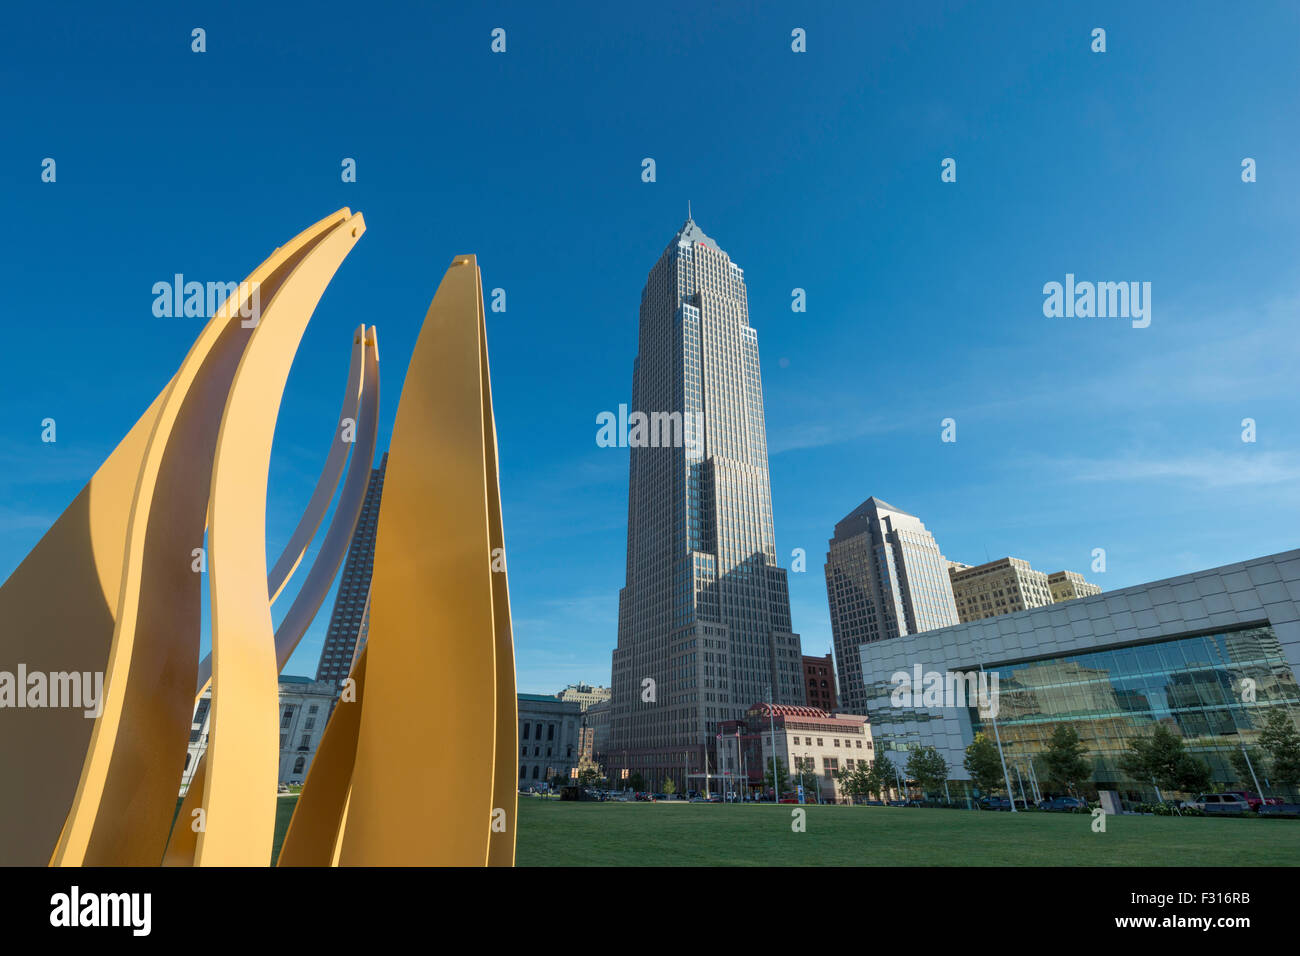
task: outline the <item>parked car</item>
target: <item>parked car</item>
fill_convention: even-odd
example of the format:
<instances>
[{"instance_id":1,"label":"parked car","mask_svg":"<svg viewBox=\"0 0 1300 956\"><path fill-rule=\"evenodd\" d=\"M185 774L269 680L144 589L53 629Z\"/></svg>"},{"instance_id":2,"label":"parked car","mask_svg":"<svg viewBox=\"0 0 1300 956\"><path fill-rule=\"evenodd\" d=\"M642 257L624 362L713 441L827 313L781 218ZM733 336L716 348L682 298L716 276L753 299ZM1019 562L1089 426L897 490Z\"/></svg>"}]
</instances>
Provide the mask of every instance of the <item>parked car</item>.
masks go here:
<instances>
[{"instance_id":1,"label":"parked car","mask_svg":"<svg viewBox=\"0 0 1300 956\"><path fill-rule=\"evenodd\" d=\"M1257 794L1242 790L1244 791L1228 791L1226 795L1234 795L1240 797L1248 803L1250 810L1257 811L1264 805L1279 805L1284 802L1279 798L1262 798Z\"/></svg>"},{"instance_id":2,"label":"parked car","mask_svg":"<svg viewBox=\"0 0 1300 956\"><path fill-rule=\"evenodd\" d=\"M1226 793L1222 794L1202 794L1195 798L1189 805L1208 814L1244 814L1250 810L1248 802L1240 796L1234 793Z\"/></svg>"},{"instance_id":3,"label":"parked car","mask_svg":"<svg viewBox=\"0 0 1300 956\"><path fill-rule=\"evenodd\" d=\"M980 798L978 802L981 809L1009 811L1011 808L1010 798L997 796L986 796ZM897 801L890 801L889 805L894 806L900 806L904 803Z\"/></svg>"},{"instance_id":4,"label":"parked car","mask_svg":"<svg viewBox=\"0 0 1300 956\"><path fill-rule=\"evenodd\" d=\"M1283 802L1279 800L1275 802L1267 802L1258 809L1259 817L1300 818L1300 804Z\"/></svg>"},{"instance_id":5,"label":"parked car","mask_svg":"<svg viewBox=\"0 0 1300 956\"><path fill-rule=\"evenodd\" d=\"M1039 809L1054 812L1088 812L1087 802L1077 797L1062 796L1048 799L1039 803Z\"/></svg>"}]
</instances>

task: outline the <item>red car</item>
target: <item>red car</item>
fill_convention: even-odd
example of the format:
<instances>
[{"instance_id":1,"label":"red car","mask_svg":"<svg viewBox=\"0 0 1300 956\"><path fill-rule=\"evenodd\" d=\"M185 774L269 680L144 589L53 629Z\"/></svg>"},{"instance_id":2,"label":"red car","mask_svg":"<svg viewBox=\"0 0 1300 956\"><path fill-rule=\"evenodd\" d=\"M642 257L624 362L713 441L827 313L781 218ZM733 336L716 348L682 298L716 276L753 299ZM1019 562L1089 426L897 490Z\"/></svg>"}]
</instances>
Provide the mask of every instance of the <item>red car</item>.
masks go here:
<instances>
[{"instance_id":1,"label":"red car","mask_svg":"<svg viewBox=\"0 0 1300 956\"><path fill-rule=\"evenodd\" d=\"M1225 793L1237 796L1247 802L1251 811L1258 811L1261 805L1281 805L1283 801L1279 798L1262 798L1257 794L1246 791L1228 791Z\"/></svg>"}]
</instances>

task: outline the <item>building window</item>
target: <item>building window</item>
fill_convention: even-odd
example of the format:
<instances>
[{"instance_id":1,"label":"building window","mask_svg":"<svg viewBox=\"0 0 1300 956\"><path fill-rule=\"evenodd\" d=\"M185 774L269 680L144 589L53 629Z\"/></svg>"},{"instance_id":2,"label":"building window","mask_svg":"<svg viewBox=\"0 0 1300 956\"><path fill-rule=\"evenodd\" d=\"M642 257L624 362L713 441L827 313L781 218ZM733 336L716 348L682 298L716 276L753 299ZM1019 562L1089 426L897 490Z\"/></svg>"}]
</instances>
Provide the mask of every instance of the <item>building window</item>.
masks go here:
<instances>
[{"instance_id":1,"label":"building window","mask_svg":"<svg viewBox=\"0 0 1300 956\"><path fill-rule=\"evenodd\" d=\"M295 761L293 768L293 774L296 775L303 773L305 765L305 757L299 756Z\"/></svg>"},{"instance_id":2,"label":"building window","mask_svg":"<svg viewBox=\"0 0 1300 956\"><path fill-rule=\"evenodd\" d=\"M554 737L555 725L549 723L548 728L547 741L553 741Z\"/></svg>"},{"instance_id":3,"label":"building window","mask_svg":"<svg viewBox=\"0 0 1300 956\"><path fill-rule=\"evenodd\" d=\"M522 739L528 740L530 735L530 725L527 721L522 724Z\"/></svg>"}]
</instances>

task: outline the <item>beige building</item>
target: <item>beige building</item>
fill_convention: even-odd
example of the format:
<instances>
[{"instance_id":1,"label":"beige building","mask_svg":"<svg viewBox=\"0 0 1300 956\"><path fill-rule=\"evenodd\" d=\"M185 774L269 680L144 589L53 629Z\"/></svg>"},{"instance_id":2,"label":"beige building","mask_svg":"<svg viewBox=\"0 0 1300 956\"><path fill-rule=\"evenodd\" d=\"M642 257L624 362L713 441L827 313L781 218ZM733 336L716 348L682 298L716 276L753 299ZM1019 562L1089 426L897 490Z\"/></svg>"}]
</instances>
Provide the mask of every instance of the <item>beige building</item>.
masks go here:
<instances>
[{"instance_id":1,"label":"beige building","mask_svg":"<svg viewBox=\"0 0 1300 956\"><path fill-rule=\"evenodd\" d=\"M559 700L567 702L576 702L580 704L581 709L584 713L594 704L610 701L611 695L611 689L607 687L594 686L581 683L569 685L556 695Z\"/></svg>"},{"instance_id":2,"label":"beige building","mask_svg":"<svg viewBox=\"0 0 1300 956\"><path fill-rule=\"evenodd\" d=\"M1047 605L1053 602L1047 574L1033 569L1026 560L1010 557L975 566L950 561L948 570L960 623L967 623L981 619Z\"/></svg>"},{"instance_id":3,"label":"beige building","mask_svg":"<svg viewBox=\"0 0 1300 956\"><path fill-rule=\"evenodd\" d=\"M279 679L280 730L279 783L301 785L305 779L329 718L334 700L335 683L333 679L316 681L306 677L282 675ZM185 794L209 743L211 716L211 686L197 700L192 719L190 739L181 781L180 794Z\"/></svg>"},{"instance_id":4,"label":"beige building","mask_svg":"<svg viewBox=\"0 0 1300 956\"><path fill-rule=\"evenodd\" d=\"M764 774L770 770L774 724L776 757L793 777L804 761L811 761L816 773L819 794L805 794L806 802L835 802L849 799L842 795L833 774L840 769L854 769L860 761L870 764L875 759L870 727L865 716L831 713L816 707L759 703L750 708L744 721L723 722L718 745L718 776L711 780L711 789L716 791L734 786L732 782L743 779L754 792L761 788ZM783 783L783 796L794 796L787 792Z\"/></svg>"},{"instance_id":5,"label":"beige building","mask_svg":"<svg viewBox=\"0 0 1300 956\"><path fill-rule=\"evenodd\" d=\"M1102 587L1089 582L1080 574L1070 571L1060 571L1048 575L1052 596L1054 602L1060 602L1082 597L1086 597L1102 593Z\"/></svg>"},{"instance_id":6,"label":"beige building","mask_svg":"<svg viewBox=\"0 0 1300 956\"><path fill-rule=\"evenodd\" d=\"M1088 582L1077 572L1063 571L1049 574L1033 569L1026 560L1010 557L975 566L954 562L948 562L948 571L961 624L1100 593L1102 588Z\"/></svg>"}]
</instances>

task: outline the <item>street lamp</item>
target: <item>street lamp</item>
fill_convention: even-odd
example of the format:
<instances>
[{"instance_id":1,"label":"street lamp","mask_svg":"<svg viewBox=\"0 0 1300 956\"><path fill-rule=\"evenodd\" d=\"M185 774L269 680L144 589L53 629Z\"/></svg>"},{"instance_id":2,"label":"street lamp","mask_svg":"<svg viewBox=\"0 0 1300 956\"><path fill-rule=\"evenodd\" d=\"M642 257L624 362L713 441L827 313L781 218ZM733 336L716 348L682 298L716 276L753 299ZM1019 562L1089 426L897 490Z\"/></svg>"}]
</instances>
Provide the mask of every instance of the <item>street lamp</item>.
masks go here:
<instances>
[{"instance_id":1,"label":"street lamp","mask_svg":"<svg viewBox=\"0 0 1300 956\"><path fill-rule=\"evenodd\" d=\"M990 709L990 718L995 734L995 738L1002 768L1010 805L1010 811L1013 813L1017 812L1009 774L1003 752L997 721L992 709ZM971 643L978 656L977 661L984 686L987 686L986 674L982 660L985 652L983 638L978 638ZM978 707L978 689L977 691L977 709Z\"/></svg>"},{"instance_id":2,"label":"street lamp","mask_svg":"<svg viewBox=\"0 0 1300 956\"><path fill-rule=\"evenodd\" d=\"M774 790L774 803L779 804L780 800L780 782L778 778L775 738L774 708L772 687L770 683L767 687L767 701L769 705L769 714L771 726L772 767Z\"/></svg>"}]
</instances>

